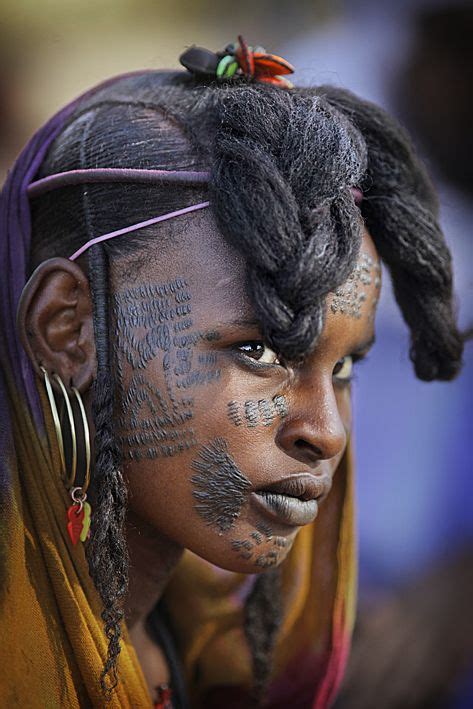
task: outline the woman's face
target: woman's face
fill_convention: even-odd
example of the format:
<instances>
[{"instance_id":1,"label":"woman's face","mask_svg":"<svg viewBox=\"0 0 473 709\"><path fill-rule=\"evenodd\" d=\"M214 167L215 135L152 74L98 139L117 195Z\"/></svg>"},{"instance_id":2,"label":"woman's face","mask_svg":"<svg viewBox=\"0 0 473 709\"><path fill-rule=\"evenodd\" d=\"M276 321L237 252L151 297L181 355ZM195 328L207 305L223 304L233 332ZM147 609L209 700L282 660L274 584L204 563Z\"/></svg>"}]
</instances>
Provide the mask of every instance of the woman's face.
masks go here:
<instances>
[{"instance_id":1,"label":"woman's face","mask_svg":"<svg viewBox=\"0 0 473 709\"><path fill-rule=\"evenodd\" d=\"M380 287L380 269L376 249L366 232L356 270L341 288L329 297L325 327L317 347L304 363L291 369L265 345L245 289L245 267L242 258L222 240L209 212L193 216L190 227L166 244L156 237L156 260L149 249L134 279L120 275L127 271L128 257L117 261L113 273L113 307L116 330L117 423L134 523L143 523L214 564L233 571L253 573L277 564L286 556L300 527L315 520L318 507L329 494L333 476L346 447L350 428L350 383L354 362L366 353L374 337L374 315Z\"/></svg>"}]
</instances>

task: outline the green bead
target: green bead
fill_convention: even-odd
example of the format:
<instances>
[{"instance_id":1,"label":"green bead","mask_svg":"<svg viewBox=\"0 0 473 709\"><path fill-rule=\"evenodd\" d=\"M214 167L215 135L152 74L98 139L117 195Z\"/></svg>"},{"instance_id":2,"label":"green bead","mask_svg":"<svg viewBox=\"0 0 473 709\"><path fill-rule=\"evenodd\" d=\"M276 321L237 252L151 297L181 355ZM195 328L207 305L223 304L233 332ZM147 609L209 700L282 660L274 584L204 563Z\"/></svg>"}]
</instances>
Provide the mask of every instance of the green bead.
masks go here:
<instances>
[{"instance_id":1,"label":"green bead","mask_svg":"<svg viewBox=\"0 0 473 709\"><path fill-rule=\"evenodd\" d=\"M232 55L225 55L220 61L217 67L216 74L218 78L231 78L236 72L238 68L238 64Z\"/></svg>"}]
</instances>

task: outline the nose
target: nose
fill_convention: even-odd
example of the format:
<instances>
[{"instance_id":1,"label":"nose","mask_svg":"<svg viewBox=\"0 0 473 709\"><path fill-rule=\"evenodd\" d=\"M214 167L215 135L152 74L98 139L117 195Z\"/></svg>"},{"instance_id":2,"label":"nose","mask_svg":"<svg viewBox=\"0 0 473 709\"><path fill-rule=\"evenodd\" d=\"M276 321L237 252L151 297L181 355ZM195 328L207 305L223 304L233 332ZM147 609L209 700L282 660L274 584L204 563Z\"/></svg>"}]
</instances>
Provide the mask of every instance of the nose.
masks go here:
<instances>
[{"instance_id":1,"label":"nose","mask_svg":"<svg viewBox=\"0 0 473 709\"><path fill-rule=\"evenodd\" d=\"M331 381L313 386L305 387L304 391L295 393L294 399L289 408L289 413L280 426L276 438L277 445L288 455L299 461L312 466L319 461L331 459L343 452L347 442L347 432L340 415Z\"/></svg>"}]
</instances>

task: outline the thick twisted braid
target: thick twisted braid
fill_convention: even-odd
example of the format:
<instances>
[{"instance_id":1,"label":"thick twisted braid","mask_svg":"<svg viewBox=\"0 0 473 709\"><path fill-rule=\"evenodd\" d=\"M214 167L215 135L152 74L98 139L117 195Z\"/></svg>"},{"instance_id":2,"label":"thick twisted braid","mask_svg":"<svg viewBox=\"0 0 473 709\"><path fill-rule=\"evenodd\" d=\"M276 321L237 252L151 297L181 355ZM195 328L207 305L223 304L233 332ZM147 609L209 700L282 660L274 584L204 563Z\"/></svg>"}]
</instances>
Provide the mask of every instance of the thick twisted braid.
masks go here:
<instances>
[{"instance_id":1,"label":"thick twisted braid","mask_svg":"<svg viewBox=\"0 0 473 709\"><path fill-rule=\"evenodd\" d=\"M456 326L452 294L452 275L451 258L438 222L438 201L432 185L408 137L399 125L383 111L370 103L362 101L348 92L325 87L322 91L329 102L350 115L350 119L364 135L368 148L368 166L363 185L365 196L362 207L363 215L380 254L390 271L396 298L411 333L410 355L418 377L425 380L439 379L450 380L460 371L463 339Z\"/></svg>"},{"instance_id":2,"label":"thick twisted braid","mask_svg":"<svg viewBox=\"0 0 473 709\"><path fill-rule=\"evenodd\" d=\"M269 343L287 358L292 359L307 353L314 345L323 327L324 303L327 293L342 284L354 267L361 240L361 220L349 187L360 183L366 166L366 151L363 139L346 118L318 97L308 97L295 92L275 92L262 87L243 86L223 94L219 108L221 119L216 136L213 181L213 206L219 226L228 238L248 259L248 281L251 297Z\"/></svg>"},{"instance_id":3,"label":"thick twisted braid","mask_svg":"<svg viewBox=\"0 0 473 709\"><path fill-rule=\"evenodd\" d=\"M254 679L252 697L257 707L262 704L270 676L274 646L282 618L281 587L281 576L280 569L275 568L265 572L257 578L245 605L244 628L251 652L252 658Z\"/></svg>"}]
</instances>

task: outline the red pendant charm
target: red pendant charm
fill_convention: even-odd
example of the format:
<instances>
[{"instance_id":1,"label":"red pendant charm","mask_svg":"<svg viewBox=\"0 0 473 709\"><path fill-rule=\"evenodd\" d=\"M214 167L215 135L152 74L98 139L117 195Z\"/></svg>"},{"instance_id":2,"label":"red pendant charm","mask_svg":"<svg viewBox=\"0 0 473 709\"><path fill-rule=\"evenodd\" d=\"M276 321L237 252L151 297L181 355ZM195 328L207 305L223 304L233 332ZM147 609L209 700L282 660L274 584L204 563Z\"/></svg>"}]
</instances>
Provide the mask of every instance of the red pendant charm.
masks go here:
<instances>
[{"instance_id":1,"label":"red pendant charm","mask_svg":"<svg viewBox=\"0 0 473 709\"><path fill-rule=\"evenodd\" d=\"M67 529L73 545L75 546L79 540L83 528L83 524L85 513L85 509L78 504L70 506L67 512L67 516L68 520Z\"/></svg>"},{"instance_id":2,"label":"red pendant charm","mask_svg":"<svg viewBox=\"0 0 473 709\"><path fill-rule=\"evenodd\" d=\"M160 685L156 688L157 692L157 700L154 705L154 709L173 709L172 700L172 692L171 688L167 685L163 684L164 685Z\"/></svg>"},{"instance_id":3,"label":"red pendant charm","mask_svg":"<svg viewBox=\"0 0 473 709\"><path fill-rule=\"evenodd\" d=\"M67 512L67 516L68 520L67 529L73 545L75 546L79 540L83 542L87 540L90 535L91 513L91 508L89 503L84 501L82 505L78 504L71 505Z\"/></svg>"}]
</instances>

